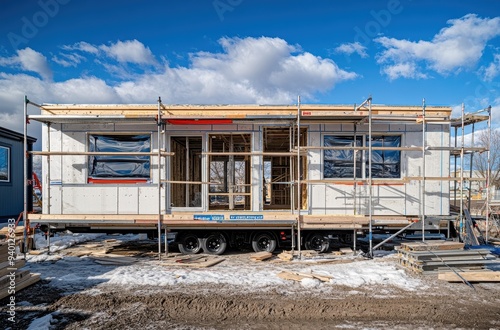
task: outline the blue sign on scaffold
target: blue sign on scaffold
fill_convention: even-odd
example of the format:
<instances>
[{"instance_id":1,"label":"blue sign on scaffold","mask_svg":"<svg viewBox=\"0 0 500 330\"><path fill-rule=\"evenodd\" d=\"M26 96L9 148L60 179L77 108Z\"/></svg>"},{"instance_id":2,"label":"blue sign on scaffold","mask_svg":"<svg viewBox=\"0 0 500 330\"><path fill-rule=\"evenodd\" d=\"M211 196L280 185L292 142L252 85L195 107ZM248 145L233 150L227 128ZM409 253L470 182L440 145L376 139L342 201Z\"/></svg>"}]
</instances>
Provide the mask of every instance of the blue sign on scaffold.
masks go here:
<instances>
[{"instance_id":1,"label":"blue sign on scaffold","mask_svg":"<svg viewBox=\"0 0 500 330\"><path fill-rule=\"evenodd\" d=\"M262 215L230 215L230 220L263 220L264 218L264 216Z\"/></svg>"},{"instance_id":2,"label":"blue sign on scaffold","mask_svg":"<svg viewBox=\"0 0 500 330\"><path fill-rule=\"evenodd\" d=\"M215 221L223 221L224 219L224 215L205 214L196 214L192 216L194 220Z\"/></svg>"}]
</instances>

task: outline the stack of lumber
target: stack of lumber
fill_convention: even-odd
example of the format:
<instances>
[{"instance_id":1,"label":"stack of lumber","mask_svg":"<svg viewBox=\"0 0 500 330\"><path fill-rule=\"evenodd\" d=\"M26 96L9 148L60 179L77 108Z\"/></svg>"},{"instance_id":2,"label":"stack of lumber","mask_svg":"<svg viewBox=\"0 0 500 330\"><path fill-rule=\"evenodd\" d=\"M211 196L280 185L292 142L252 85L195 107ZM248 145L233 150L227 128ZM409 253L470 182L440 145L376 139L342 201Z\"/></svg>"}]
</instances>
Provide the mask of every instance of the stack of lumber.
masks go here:
<instances>
[{"instance_id":1,"label":"stack of lumber","mask_svg":"<svg viewBox=\"0 0 500 330\"><path fill-rule=\"evenodd\" d=\"M14 238L16 243L16 245L20 247L21 244L24 240L24 226L17 226L15 229L15 237L13 237L9 236L9 229L8 227L4 227L0 229L0 236L4 236L8 238Z\"/></svg>"},{"instance_id":2,"label":"stack of lumber","mask_svg":"<svg viewBox=\"0 0 500 330\"><path fill-rule=\"evenodd\" d=\"M488 266L500 264L493 255L491 255L487 249L478 249L464 250L464 244L459 242L435 241L429 242L416 242L402 243L398 251L398 260L400 264L406 268L418 273L425 274L433 274L445 272L456 272L485 271Z\"/></svg>"},{"instance_id":3,"label":"stack of lumber","mask_svg":"<svg viewBox=\"0 0 500 330\"><path fill-rule=\"evenodd\" d=\"M16 241L21 240L24 236L24 226L17 226L15 229L15 235ZM8 227L4 227L0 229L0 235L7 236L9 233L9 229Z\"/></svg>"},{"instance_id":4,"label":"stack of lumber","mask_svg":"<svg viewBox=\"0 0 500 330\"><path fill-rule=\"evenodd\" d=\"M32 274L27 270L20 270L25 264L25 260L15 259L16 260L9 259L9 246L8 242L0 242L0 300L12 294L14 289L15 293L39 281L40 277L40 274Z\"/></svg>"}]
</instances>

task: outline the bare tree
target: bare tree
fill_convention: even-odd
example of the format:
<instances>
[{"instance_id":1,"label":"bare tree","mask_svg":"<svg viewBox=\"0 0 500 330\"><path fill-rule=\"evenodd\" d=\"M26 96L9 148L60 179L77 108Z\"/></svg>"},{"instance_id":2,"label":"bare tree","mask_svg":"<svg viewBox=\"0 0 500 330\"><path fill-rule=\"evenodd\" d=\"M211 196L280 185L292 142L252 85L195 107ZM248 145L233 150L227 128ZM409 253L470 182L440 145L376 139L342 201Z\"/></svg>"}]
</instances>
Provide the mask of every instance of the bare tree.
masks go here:
<instances>
[{"instance_id":1,"label":"bare tree","mask_svg":"<svg viewBox=\"0 0 500 330\"><path fill-rule=\"evenodd\" d=\"M500 187L500 129L491 130L490 149L490 159L489 163L490 175L490 187L493 186ZM488 162L487 152L484 152L474 156L473 163L475 169L481 177L487 178ZM476 137L476 146L481 147L488 147L488 130L483 130L478 133Z\"/></svg>"}]
</instances>

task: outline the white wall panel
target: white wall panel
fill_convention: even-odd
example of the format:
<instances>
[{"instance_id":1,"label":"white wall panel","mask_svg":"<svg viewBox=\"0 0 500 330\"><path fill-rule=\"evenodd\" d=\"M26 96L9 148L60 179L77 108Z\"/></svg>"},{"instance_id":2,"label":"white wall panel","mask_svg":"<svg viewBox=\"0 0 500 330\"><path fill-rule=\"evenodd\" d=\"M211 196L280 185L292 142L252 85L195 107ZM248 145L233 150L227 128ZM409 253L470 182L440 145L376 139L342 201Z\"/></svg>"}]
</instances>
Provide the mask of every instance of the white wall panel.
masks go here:
<instances>
[{"instance_id":1,"label":"white wall panel","mask_svg":"<svg viewBox=\"0 0 500 330\"><path fill-rule=\"evenodd\" d=\"M158 186L152 186L148 187L146 186L139 186L139 214L158 214ZM165 212L164 208L161 212Z\"/></svg>"},{"instance_id":2,"label":"white wall panel","mask_svg":"<svg viewBox=\"0 0 500 330\"><path fill-rule=\"evenodd\" d=\"M87 163L88 156L71 155L62 157L62 179L63 183L80 184L86 183ZM65 132L62 136L62 151L71 152L82 152L86 151L86 134L83 132Z\"/></svg>"},{"instance_id":3,"label":"white wall panel","mask_svg":"<svg viewBox=\"0 0 500 330\"><path fill-rule=\"evenodd\" d=\"M86 185L82 186L62 186L62 197L63 213L70 214L83 214L87 213L92 214L117 214L118 198L118 188L113 185Z\"/></svg>"},{"instance_id":4,"label":"white wall panel","mask_svg":"<svg viewBox=\"0 0 500 330\"><path fill-rule=\"evenodd\" d=\"M118 187L118 214L139 214L139 187L135 186L122 186L124 185Z\"/></svg>"}]
</instances>

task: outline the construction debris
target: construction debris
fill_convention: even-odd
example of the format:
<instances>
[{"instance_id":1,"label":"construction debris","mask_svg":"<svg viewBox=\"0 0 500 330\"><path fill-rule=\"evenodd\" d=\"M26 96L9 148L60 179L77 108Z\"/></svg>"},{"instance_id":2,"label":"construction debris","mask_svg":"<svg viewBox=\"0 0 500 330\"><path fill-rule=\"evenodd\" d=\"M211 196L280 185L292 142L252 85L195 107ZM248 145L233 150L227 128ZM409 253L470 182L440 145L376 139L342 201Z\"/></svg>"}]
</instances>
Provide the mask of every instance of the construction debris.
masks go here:
<instances>
[{"instance_id":1,"label":"construction debris","mask_svg":"<svg viewBox=\"0 0 500 330\"><path fill-rule=\"evenodd\" d=\"M276 256L283 261L289 261L293 260L293 255L292 251L284 251Z\"/></svg>"},{"instance_id":2,"label":"construction debris","mask_svg":"<svg viewBox=\"0 0 500 330\"><path fill-rule=\"evenodd\" d=\"M350 248L348 247L346 248L340 248L339 251L344 255L354 255L354 251Z\"/></svg>"},{"instance_id":3,"label":"construction debris","mask_svg":"<svg viewBox=\"0 0 500 330\"><path fill-rule=\"evenodd\" d=\"M277 274L278 277L283 279L288 280L300 281L306 278L317 279L323 282L329 282L334 277L327 275L322 275L314 273L304 273L289 271L283 271Z\"/></svg>"},{"instance_id":4,"label":"construction debris","mask_svg":"<svg viewBox=\"0 0 500 330\"><path fill-rule=\"evenodd\" d=\"M183 266L197 268L203 268L210 267L219 263L226 259L216 256L186 256L188 257L183 257L172 260L174 261L161 262L162 265L177 266Z\"/></svg>"},{"instance_id":5,"label":"construction debris","mask_svg":"<svg viewBox=\"0 0 500 330\"><path fill-rule=\"evenodd\" d=\"M106 254L108 255L96 256L90 256L90 258L94 260L96 263L104 265L126 265L134 263L138 261L138 259L133 257L129 257L120 255L110 254Z\"/></svg>"},{"instance_id":6,"label":"construction debris","mask_svg":"<svg viewBox=\"0 0 500 330\"><path fill-rule=\"evenodd\" d=\"M264 252L266 251L262 252L255 253L250 256L250 260L255 261L261 261L269 259L273 257L273 254L270 252Z\"/></svg>"}]
</instances>

